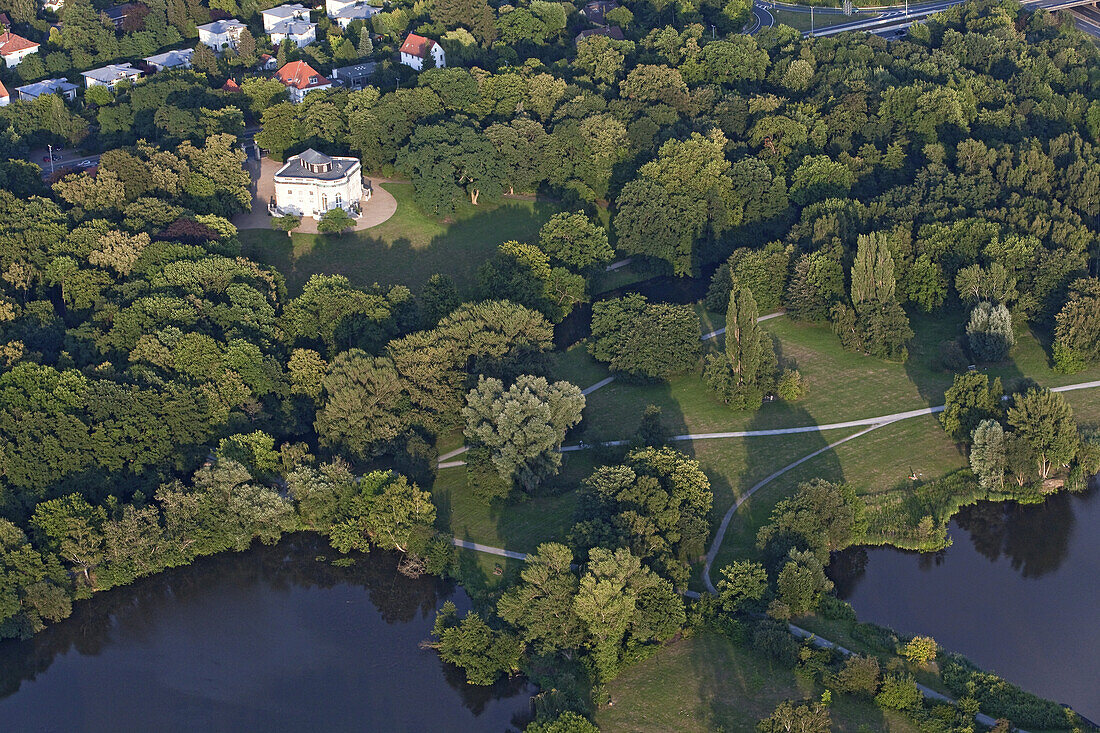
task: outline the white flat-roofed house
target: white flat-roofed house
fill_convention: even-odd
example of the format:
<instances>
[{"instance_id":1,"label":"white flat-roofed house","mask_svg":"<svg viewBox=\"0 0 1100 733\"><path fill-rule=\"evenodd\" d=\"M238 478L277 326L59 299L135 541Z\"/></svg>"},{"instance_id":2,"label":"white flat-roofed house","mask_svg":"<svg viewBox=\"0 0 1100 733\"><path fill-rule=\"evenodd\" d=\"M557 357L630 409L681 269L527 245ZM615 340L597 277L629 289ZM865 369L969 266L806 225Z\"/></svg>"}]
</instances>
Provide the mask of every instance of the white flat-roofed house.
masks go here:
<instances>
[{"instance_id":1,"label":"white flat-roofed house","mask_svg":"<svg viewBox=\"0 0 1100 733\"><path fill-rule=\"evenodd\" d=\"M144 58L143 61L151 67L154 72L173 69L186 69L191 67L191 61L194 49L181 49L179 50L174 50Z\"/></svg>"},{"instance_id":2,"label":"white flat-roofed house","mask_svg":"<svg viewBox=\"0 0 1100 733\"><path fill-rule=\"evenodd\" d=\"M122 81L127 79L133 82L141 77L142 71L128 63L122 64L113 64L100 68L82 72L87 89L96 86L105 86L109 88L113 88Z\"/></svg>"},{"instance_id":3,"label":"white flat-roofed house","mask_svg":"<svg viewBox=\"0 0 1100 733\"><path fill-rule=\"evenodd\" d=\"M381 8L372 6L360 0L326 0L326 12L329 18L336 22L342 29L346 29L354 20L367 20L374 15L381 12Z\"/></svg>"},{"instance_id":4,"label":"white flat-roofed house","mask_svg":"<svg viewBox=\"0 0 1100 733\"><path fill-rule=\"evenodd\" d=\"M310 9L300 4L288 4L262 11L261 13L264 31L270 33L277 24L289 21L310 21Z\"/></svg>"},{"instance_id":5,"label":"white flat-roofed house","mask_svg":"<svg viewBox=\"0 0 1100 733\"><path fill-rule=\"evenodd\" d=\"M235 19L225 19L202 25L197 27L199 41L204 44L219 52L226 48L235 48L242 32L246 29L246 25Z\"/></svg>"},{"instance_id":6,"label":"white flat-roofed house","mask_svg":"<svg viewBox=\"0 0 1100 733\"><path fill-rule=\"evenodd\" d=\"M285 40L290 40L296 47L301 48L308 45L316 40L316 24L307 21L295 20L279 22L268 31L273 45L279 46Z\"/></svg>"},{"instance_id":7,"label":"white flat-roofed house","mask_svg":"<svg viewBox=\"0 0 1100 733\"><path fill-rule=\"evenodd\" d=\"M328 156L312 149L308 149L299 155L291 156L274 175L274 199L268 204L271 215L291 215L319 217L328 211L338 207L347 211L354 216L359 216L361 201L370 199L370 188L363 185L360 161L356 158Z\"/></svg>"},{"instance_id":8,"label":"white flat-roofed house","mask_svg":"<svg viewBox=\"0 0 1100 733\"><path fill-rule=\"evenodd\" d=\"M441 46L433 40L410 32L400 48L400 62L418 71L423 69L424 61L429 55L433 58L436 68L445 68L445 55Z\"/></svg>"},{"instance_id":9,"label":"white flat-roofed house","mask_svg":"<svg viewBox=\"0 0 1100 733\"><path fill-rule=\"evenodd\" d=\"M2 57L7 68L13 68L29 55L37 52L41 45L9 31L0 34L0 57Z\"/></svg>"},{"instance_id":10,"label":"white flat-roofed house","mask_svg":"<svg viewBox=\"0 0 1100 733\"><path fill-rule=\"evenodd\" d=\"M30 100L35 99L45 94L57 94L69 101L75 100L78 86L63 79L48 79L15 88L19 100Z\"/></svg>"}]
</instances>

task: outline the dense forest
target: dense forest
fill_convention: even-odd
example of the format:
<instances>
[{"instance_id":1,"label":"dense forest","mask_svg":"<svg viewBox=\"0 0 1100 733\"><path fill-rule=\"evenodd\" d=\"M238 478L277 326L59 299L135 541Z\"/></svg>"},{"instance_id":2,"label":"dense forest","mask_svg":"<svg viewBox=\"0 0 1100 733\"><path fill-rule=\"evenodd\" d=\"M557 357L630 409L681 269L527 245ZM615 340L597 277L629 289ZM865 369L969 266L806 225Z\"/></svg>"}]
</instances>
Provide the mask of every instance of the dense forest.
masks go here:
<instances>
[{"instance_id":1,"label":"dense forest","mask_svg":"<svg viewBox=\"0 0 1100 733\"><path fill-rule=\"evenodd\" d=\"M632 2L617 15L628 41L595 35L572 47L576 8L538 1L506 10L473 1L400 4L373 19L379 49L362 23L330 31L318 48L279 49L280 59L307 58L321 66L386 55L406 29L444 37L452 65L417 74L381 63L374 87L313 92L291 105L281 84L259 76L242 79L239 93L218 90L224 80L252 68L255 45L169 73L68 104L53 95L0 108L0 468L0 637L26 637L69 615L73 601L170 567L302 530L320 532L341 553L396 550L407 573L463 574L431 496L440 434L461 431L469 447L465 481L486 502L520 501L561 469L560 446L580 422L586 396L552 370L553 327L589 298L592 276L618 256L636 258L652 274L713 278L704 305L728 318L724 350L703 356L697 310L633 295L594 302L589 350L626 382L652 383L686 372L701 374L714 399L734 410L760 410L766 397L797 401L805 387L756 320L781 308L794 320L829 323L844 348L894 362L907 359L911 314L965 308L967 328L939 346L942 370L956 374L941 422L955 442L969 447L971 468L934 484L905 513L870 518L850 486L818 480L778 504L758 539L759 558L721 568L717 595L688 603L682 595L711 535L712 486L696 461L670 447L656 411L584 480L570 536L542 545L500 590L485 591L467 616L441 611L431 643L475 685L522 671L541 684L534 730L583 730L603 684L677 635L715 629L842 693L870 698L930 731L971 730L975 711L1045 730L1079 725L1073 716L940 651L943 677L962 700L957 707L926 701L903 665L798 645L783 622L811 611L848 618L823 570L832 552L876 536L903 546L942 547L946 521L960 504L987 497L1036 499L1045 486L1079 487L1098 466L1097 437L1079 428L1062 396L1023 383L1010 391L967 366L1003 360L1019 324L1049 335L1051 364L1069 374L1100 363L1100 51L1068 24L1006 3L978 2L950 9L896 41L854 34L808 39L782 25L754 36L705 34L704 22L732 32L747 13L743 5ZM357 288L340 275L313 275L299 293L289 293L283 273L245 257L232 218L252 205L239 142L247 125L259 126L254 140L276 160L312 147L359 157L365 170L412 179L418 206L439 218L511 193L540 192L563 206L532 242L503 242L468 289L441 272L416 293L402 285ZM24 79L64 73L178 44L218 13L254 19L258 7L149 3L141 25L114 31L80 0L65 5L63 28ZM96 174L65 172L45 184L25 153L46 143L102 150ZM826 704L782 705L760 730L828 729ZM899 657L923 664L937 653L919 638L895 640ZM33 12L8 4L14 21L39 27Z\"/></svg>"}]
</instances>

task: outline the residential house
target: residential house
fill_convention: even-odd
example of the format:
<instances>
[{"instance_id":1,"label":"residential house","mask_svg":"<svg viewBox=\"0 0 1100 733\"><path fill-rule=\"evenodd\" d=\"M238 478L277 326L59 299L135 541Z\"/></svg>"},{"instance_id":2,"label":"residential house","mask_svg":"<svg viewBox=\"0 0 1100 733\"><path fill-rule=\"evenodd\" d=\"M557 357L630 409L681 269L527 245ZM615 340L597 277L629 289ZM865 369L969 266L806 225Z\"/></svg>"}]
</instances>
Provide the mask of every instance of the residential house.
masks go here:
<instances>
[{"instance_id":1,"label":"residential house","mask_svg":"<svg viewBox=\"0 0 1100 733\"><path fill-rule=\"evenodd\" d=\"M278 63L276 57L268 53L264 53L260 55L257 65L257 68L264 71L268 71L278 69Z\"/></svg>"},{"instance_id":2,"label":"residential house","mask_svg":"<svg viewBox=\"0 0 1100 733\"><path fill-rule=\"evenodd\" d=\"M42 7L45 10L57 13L64 7L64 0L43 0Z\"/></svg>"},{"instance_id":3,"label":"residential house","mask_svg":"<svg viewBox=\"0 0 1100 733\"><path fill-rule=\"evenodd\" d=\"M606 13L620 6L615 0L589 0L581 11L588 21L596 25L607 25L605 18Z\"/></svg>"},{"instance_id":4,"label":"residential house","mask_svg":"<svg viewBox=\"0 0 1100 733\"><path fill-rule=\"evenodd\" d=\"M353 90L358 90L369 84L377 64L376 62L366 62L362 63L333 69L332 74L333 81L346 88Z\"/></svg>"},{"instance_id":5,"label":"residential house","mask_svg":"<svg viewBox=\"0 0 1100 733\"><path fill-rule=\"evenodd\" d=\"M225 19L202 25L197 28L199 41L204 44L219 52L226 48L235 48L242 32L246 29L246 25L235 19Z\"/></svg>"},{"instance_id":6,"label":"residential house","mask_svg":"<svg viewBox=\"0 0 1100 733\"><path fill-rule=\"evenodd\" d=\"M310 10L303 5L295 3L280 6L266 10L261 12L264 30L269 33L279 24L289 21L310 21Z\"/></svg>"},{"instance_id":7,"label":"residential house","mask_svg":"<svg viewBox=\"0 0 1100 733\"><path fill-rule=\"evenodd\" d=\"M191 61L194 50L189 48L185 49L173 50L160 54L144 58L143 60L153 72L175 69L186 69L191 68Z\"/></svg>"},{"instance_id":8,"label":"residential house","mask_svg":"<svg viewBox=\"0 0 1100 733\"><path fill-rule=\"evenodd\" d=\"M11 25L11 21L7 13L0 12L0 27L5 31L10 31Z\"/></svg>"},{"instance_id":9,"label":"residential house","mask_svg":"<svg viewBox=\"0 0 1100 733\"><path fill-rule=\"evenodd\" d=\"M1 81L0 84L0 106L6 106L10 103L11 99L8 91Z\"/></svg>"},{"instance_id":10,"label":"residential house","mask_svg":"<svg viewBox=\"0 0 1100 733\"><path fill-rule=\"evenodd\" d=\"M360 201L370 198L371 188L363 185L360 160L352 157L339 157L329 156L312 149L308 149L299 155L293 156L274 174L274 198L269 203L269 211L274 215L294 215L319 217L329 210L339 207L356 216L360 213Z\"/></svg>"},{"instance_id":11,"label":"residential house","mask_svg":"<svg viewBox=\"0 0 1100 733\"><path fill-rule=\"evenodd\" d=\"M97 86L105 86L111 89L124 80L137 81L142 75L143 71L127 63L121 64L111 64L107 66L82 72L87 89Z\"/></svg>"},{"instance_id":12,"label":"residential house","mask_svg":"<svg viewBox=\"0 0 1100 733\"><path fill-rule=\"evenodd\" d=\"M594 36L605 36L613 40L622 41L625 37L620 28L616 26L602 27L584 30L579 33L575 38L575 44L578 44L585 39Z\"/></svg>"},{"instance_id":13,"label":"residential house","mask_svg":"<svg viewBox=\"0 0 1100 733\"><path fill-rule=\"evenodd\" d=\"M326 0L326 12L329 18L336 22L342 29L346 29L354 20L367 20L375 14L381 12L381 8L369 5L361 0Z\"/></svg>"},{"instance_id":14,"label":"residential house","mask_svg":"<svg viewBox=\"0 0 1100 733\"><path fill-rule=\"evenodd\" d=\"M12 68L18 65L25 57L38 51L40 44L31 41L8 31L0 35L0 57L2 57L7 68Z\"/></svg>"},{"instance_id":15,"label":"residential house","mask_svg":"<svg viewBox=\"0 0 1100 733\"><path fill-rule=\"evenodd\" d=\"M276 24L269 32L272 43L277 46L282 44L285 39L294 43L296 47L301 48L308 45L316 40L316 24L307 21L291 20Z\"/></svg>"},{"instance_id":16,"label":"residential house","mask_svg":"<svg viewBox=\"0 0 1100 733\"><path fill-rule=\"evenodd\" d=\"M114 25L116 29L122 29L125 19L135 9L136 4L130 3L114 6L101 11Z\"/></svg>"},{"instance_id":17,"label":"residential house","mask_svg":"<svg viewBox=\"0 0 1100 733\"><path fill-rule=\"evenodd\" d=\"M242 91L238 83L233 78L229 78L225 83L220 89L225 92L232 93L238 93Z\"/></svg>"},{"instance_id":18,"label":"residential house","mask_svg":"<svg viewBox=\"0 0 1100 733\"><path fill-rule=\"evenodd\" d=\"M400 62L418 71L422 69L426 58L430 55L433 59L437 68L445 67L445 55L441 46L435 41L410 32L400 48Z\"/></svg>"},{"instance_id":19,"label":"residential house","mask_svg":"<svg viewBox=\"0 0 1100 733\"><path fill-rule=\"evenodd\" d=\"M331 88L332 82L303 61L295 61L285 65L276 72L275 78L287 87L291 102L300 103L308 92L323 89Z\"/></svg>"},{"instance_id":20,"label":"residential house","mask_svg":"<svg viewBox=\"0 0 1100 733\"><path fill-rule=\"evenodd\" d=\"M45 94L57 94L69 101L75 101L78 86L63 79L48 79L15 88L18 100L33 100Z\"/></svg>"}]
</instances>

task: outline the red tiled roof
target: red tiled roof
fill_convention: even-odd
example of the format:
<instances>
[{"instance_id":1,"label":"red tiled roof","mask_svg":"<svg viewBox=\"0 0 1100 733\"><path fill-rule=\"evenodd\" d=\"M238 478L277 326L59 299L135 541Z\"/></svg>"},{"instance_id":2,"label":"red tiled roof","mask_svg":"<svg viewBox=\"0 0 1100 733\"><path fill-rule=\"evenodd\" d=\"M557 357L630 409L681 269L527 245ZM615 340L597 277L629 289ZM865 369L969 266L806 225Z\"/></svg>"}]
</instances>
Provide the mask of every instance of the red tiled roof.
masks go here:
<instances>
[{"instance_id":1,"label":"red tiled roof","mask_svg":"<svg viewBox=\"0 0 1100 733\"><path fill-rule=\"evenodd\" d=\"M32 48L36 48L40 45L18 35L10 32L6 32L0 35L0 55L6 55Z\"/></svg>"},{"instance_id":2,"label":"red tiled roof","mask_svg":"<svg viewBox=\"0 0 1100 733\"><path fill-rule=\"evenodd\" d=\"M332 83L306 63L301 61L295 61L285 65L277 71L275 77L286 86L302 90L327 85Z\"/></svg>"},{"instance_id":3,"label":"red tiled roof","mask_svg":"<svg viewBox=\"0 0 1100 733\"><path fill-rule=\"evenodd\" d=\"M425 58L432 47L436 45L435 41L418 35L410 32L400 49L400 52L421 58Z\"/></svg>"},{"instance_id":4,"label":"red tiled roof","mask_svg":"<svg viewBox=\"0 0 1100 733\"><path fill-rule=\"evenodd\" d=\"M225 83L221 88L222 91L231 92L240 92L241 90L239 86L234 79L230 78Z\"/></svg>"},{"instance_id":5,"label":"red tiled roof","mask_svg":"<svg viewBox=\"0 0 1100 733\"><path fill-rule=\"evenodd\" d=\"M10 96L8 91L1 81L0 83L0 98L7 98Z\"/></svg>"}]
</instances>

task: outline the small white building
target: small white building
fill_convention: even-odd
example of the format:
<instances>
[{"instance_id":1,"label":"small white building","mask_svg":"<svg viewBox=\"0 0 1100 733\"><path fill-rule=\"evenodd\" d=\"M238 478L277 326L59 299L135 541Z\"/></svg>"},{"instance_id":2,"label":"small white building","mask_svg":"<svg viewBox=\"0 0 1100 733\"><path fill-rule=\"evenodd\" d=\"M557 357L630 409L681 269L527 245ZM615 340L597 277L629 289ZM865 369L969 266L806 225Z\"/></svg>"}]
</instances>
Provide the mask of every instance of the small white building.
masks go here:
<instances>
[{"instance_id":1,"label":"small white building","mask_svg":"<svg viewBox=\"0 0 1100 733\"><path fill-rule=\"evenodd\" d=\"M191 62L194 51L193 49L188 48L186 49L172 50L167 52L144 58L143 61L155 72L173 69L184 69L191 68Z\"/></svg>"},{"instance_id":2,"label":"small white building","mask_svg":"<svg viewBox=\"0 0 1100 733\"><path fill-rule=\"evenodd\" d=\"M307 21L292 20L280 22L270 29L269 34L273 45L278 46L285 40L289 40L299 48L305 47L316 40L316 24Z\"/></svg>"},{"instance_id":3,"label":"small white building","mask_svg":"<svg viewBox=\"0 0 1100 733\"><path fill-rule=\"evenodd\" d=\"M113 64L100 68L82 72L87 89L97 86L115 87L124 80L136 81L142 76L142 71L128 63L122 64Z\"/></svg>"},{"instance_id":4,"label":"small white building","mask_svg":"<svg viewBox=\"0 0 1100 733\"><path fill-rule=\"evenodd\" d=\"M225 19L202 25L197 27L199 41L215 50L216 52L220 52L226 48L231 48L235 49L241 34L246 28L245 24L235 19Z\"/></svg>"},{"instance_id":5,"label":"small white building","mask_svg":"<svg viewBox=\"0 0 1100 733\"><path fill-rule=\"evenodd\" d=\"M400 62L416 70L422 70L425 59L430 55L434 60L436 68L445 67L445 55L441 46L435 41L410 32L400 49Z\"/></svg>"},{"instance_id":6,"label":"small white building","mask_svg":"<svg viewBox=\"0 0 1100 733\"><path fill-rule=\"evenodd\" d=\"M0 106L6 106L11 102L11 97L8 91L4 85L0 81Z\"/></svg>"},{"instance_id":7,"label":"small white building","mask_svg":"<svg viewBox=\"0 0 1100 733\"><path fill-rule=\"evenodd\" d=\"M48 79L15 88L18 100L32 100L46 94L57 94L69 101L75 101L78 86L69 82L65 79Z\"/></svg>"},{"instance_id":8,"label":"small white building","mask_svg":"<svg viewBox=\"0 0 1100 733\"><path fill-rule=\"evenodd\" d=\"M0 34L0 57L2 57L7 68L13 68L29 55L37 52L40 45L9 31Z\"/></svg>"},{"instance_id":9,"label":"small white building","mask_svg":"<svg viewBox=\"0 0 1100 733\"><path fill-rule=\"evenodd\" d=\"M342 29L346 29L355 20L367 20L374 15L381 12L381 8L369 5L361 0L326 0L326 12L329 18L338 24Z\"/></svg>"},{"instance_id":10,"label":"small white building","mask_svg":"<svg viewBox=\"0 0 1100 733\"><path fill-rule=\"evenodd\" d=\"M276 72L275 78L287 87L291 103L300 103L308 92L318 90L332 88L332 82L315 70L308 64L302 61L295 61L285 65Z\"/></svg>"},{"instance_id":11,"label":"small white building","mask_svg":"<svg viewBox=\"0 0 1100 733\"><path fill-rule=\"evenodd\" d=\"M319 217L329 210L340 207L353 216L359 216L361 202L369 200L371 191L369 186L364 189L360 162L357 158L328 156L312 149L308 149L299 155L290 157L274 175L274 199L268 204L271 215L291 215Z\"/></svg>"},{"instance_id":12,"label":"small white building","mask_svg":"<svg viewBox=\"0 0 1100 733\"><path fill-rule=\"evenodd\" d=\"M289 21L310 21L310 9L300 4L296 3L279 6L261 12L264 31L270 33L278 24Z\"/></svg>"}]
</instances>

